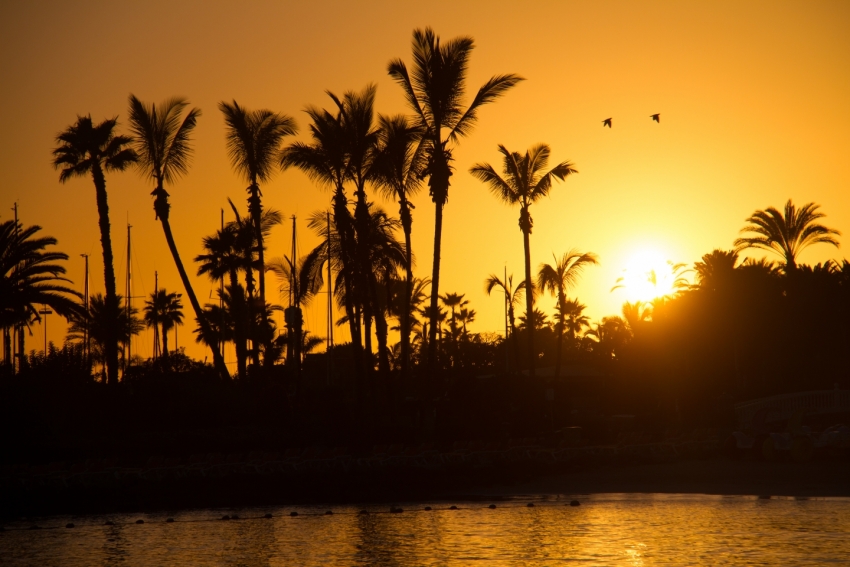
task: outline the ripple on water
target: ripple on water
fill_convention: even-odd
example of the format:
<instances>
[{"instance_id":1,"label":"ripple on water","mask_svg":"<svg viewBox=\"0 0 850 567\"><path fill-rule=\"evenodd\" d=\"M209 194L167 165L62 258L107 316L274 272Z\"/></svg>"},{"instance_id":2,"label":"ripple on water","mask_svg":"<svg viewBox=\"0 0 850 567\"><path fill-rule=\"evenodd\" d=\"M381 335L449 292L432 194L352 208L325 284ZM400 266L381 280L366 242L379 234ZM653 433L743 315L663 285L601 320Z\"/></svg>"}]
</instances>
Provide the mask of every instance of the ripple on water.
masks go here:
<instances>
[{"instance_id":1,"label":"ripple on water","mask_svg":"<svg viewBox=\"0 0 850 567\"><path fill-rule=\"evenodd\" d=\"M819 565L843 562L850 554L850 498L811 499L670 495L603 494L580 497L581 507L568 506L572 497L535 498L535 507L528 507L528 495L501 502L496 510L481 502L431 502L432 511L424 511L424 504L394 504L406 512L394 515L384 506L367 507L369 514L359 514L360 507L298 507L298 517L290 517L291 509L198 510L146 515L32 518L8 524L0 536L0 566L37 565L91 566L98 565L253 566L351 564L408 566L423 565L461 565L474 560L506 565L543 565L569 563L596 565L701 565L717 563L728 565ZM223 514L239 520L222 522ZM29 531L31 524L45 529ZM63 528L73 522L74 529Z\"/></svg>"}]
</instances>

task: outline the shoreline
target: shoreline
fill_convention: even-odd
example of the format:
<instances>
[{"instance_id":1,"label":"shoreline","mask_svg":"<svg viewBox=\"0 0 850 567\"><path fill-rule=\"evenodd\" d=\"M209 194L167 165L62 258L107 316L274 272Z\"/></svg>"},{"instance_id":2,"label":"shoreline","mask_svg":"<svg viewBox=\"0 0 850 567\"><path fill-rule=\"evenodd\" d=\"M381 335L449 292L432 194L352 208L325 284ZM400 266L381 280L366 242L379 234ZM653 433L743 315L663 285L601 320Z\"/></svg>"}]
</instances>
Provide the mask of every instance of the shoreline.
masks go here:
<instances>
[{"instance_id":1,"label":"shoreline","mask_svg":"<svg viewBox=\"0 0 850 567\"><path fill-rule=\"evenodd\" d=\"M562 475L545 476L513 486L510 490L533 494L576 494L631 493L737 495L803 497L850 497L850 464L847 460L837 461L815 461L804 463L787 462L735 461L718 458L657 463L639 463L618 467L602 465ZM503 494L508 487L499 487Z\"/></svg>"},{"instance_id":2,"label":"shoreline","mask_svg":"<svg viewBox=\"0 0 850 567\"><path fill-rule=\"evenodd\" d=\"M523 496L607 494L694 494L769 497L850 497L850 460L819 460L803 463L788 462L736 461L713 457L659 462L573 464L567 467L489 467L434 471L399 469L371 474L315 474L283 477L275 475L173 480L166 482L142 483L106 490L81 487L59 491L43 491L0 495L0 521L23 517L64 515L93 515L215 508L238 508L269 506L340 505L373 505L403 502L505 500Z\"/></svg>"}]
</instances>

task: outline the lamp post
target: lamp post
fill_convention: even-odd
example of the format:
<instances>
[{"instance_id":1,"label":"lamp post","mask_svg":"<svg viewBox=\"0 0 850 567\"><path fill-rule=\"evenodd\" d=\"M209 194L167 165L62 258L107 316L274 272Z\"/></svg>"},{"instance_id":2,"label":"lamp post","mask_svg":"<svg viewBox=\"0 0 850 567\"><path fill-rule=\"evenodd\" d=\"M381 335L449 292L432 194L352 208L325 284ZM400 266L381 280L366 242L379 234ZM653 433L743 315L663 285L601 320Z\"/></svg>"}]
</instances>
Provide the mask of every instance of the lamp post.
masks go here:
<instances>
[{"instance_id":1,"label":"lamp post","mask_svg":"<svg viewBox=\"0 0 850 567\"><path fill-rule=\"evenodd\" d=\"M44 348L45 356L47 356L48 347L47 336L47 315L51 314L54 312L45 306L43 309L38 311L39 315L44 315L43 323L44 329Z\"/></svg>"}]
</instances>

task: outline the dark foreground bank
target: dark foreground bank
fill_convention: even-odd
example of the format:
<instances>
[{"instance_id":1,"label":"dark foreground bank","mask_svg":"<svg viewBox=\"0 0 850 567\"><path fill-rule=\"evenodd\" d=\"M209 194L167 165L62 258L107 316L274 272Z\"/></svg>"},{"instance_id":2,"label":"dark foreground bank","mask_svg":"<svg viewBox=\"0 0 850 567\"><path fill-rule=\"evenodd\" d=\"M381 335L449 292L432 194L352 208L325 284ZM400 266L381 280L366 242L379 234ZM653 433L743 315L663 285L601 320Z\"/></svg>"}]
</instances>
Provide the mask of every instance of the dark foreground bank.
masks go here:
<instances>
[{"instance_id":1,"label":"dark foreground bank","mask_svg":"<svg viewBox=\"0 0 850 567\"><path fill-rule=\"evenodd\" d=\"M118 475L105 472L97 483L92 476L63 477L58 475L27 484L4 479L0 504L3 518L53 514L90 514L112 512L135 512L197 508L327 503L350 504L450 499L497 498L525 494L640 493L691 493L817 497L850 497L850 461L831 459L800 463L790 462L734 461L715 455L685 457L660 461L608 460L545 462L526 459L515 462L500 462L427 467L406 465L367 468L362 466L350 469L313 467L309 470L255 470L233 466L226 475L224 469L206 475L189 472L180 475L162 466L157 474Z\"/></svg>"}]
</instances>

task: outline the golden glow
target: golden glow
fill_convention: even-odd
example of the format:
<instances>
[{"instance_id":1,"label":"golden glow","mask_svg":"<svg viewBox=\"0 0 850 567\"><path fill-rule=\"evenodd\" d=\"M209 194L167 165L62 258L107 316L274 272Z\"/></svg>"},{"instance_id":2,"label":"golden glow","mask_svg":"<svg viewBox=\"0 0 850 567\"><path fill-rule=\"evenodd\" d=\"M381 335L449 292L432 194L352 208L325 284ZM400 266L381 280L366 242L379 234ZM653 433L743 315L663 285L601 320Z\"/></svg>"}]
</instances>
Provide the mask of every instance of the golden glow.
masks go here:
<instances>
[{"instance_id":1,"label":"golden glow","mask_svg":"<svg viewBox=\"0 0 850 567\"><path fill-rule=\"evenodd\" d=\"M554 185L550 197L532 207L531 269L573 248L598 254L601 266L586 271L570 296L577 296L594 320L617 312L630 293L644 299L670 289L650 289L638 281L646 267L635 266L625 289L608 293L637 248L661 250L664 259L691 264L714 248L729 249L750 213L789 200L820 203L828 225L850 235L850 135L850 2L728 2L540 2L524 7L523 18L482 0L420 5L386 1L371 3L261 1L232 5L218 1L195 3L151 0L141 9L133 3L3 2L0 11L0 218L9 219L15 200L24 225L39 224L70 257L67 275L80 290L85 266L80 253L90 253L91 293L103 292L103 271L94 190L90 179L75 179L62 186L49 162L55 134L89 112L96 121L118 115L120 132L127 133L127 97L131 92L147 103L182 95L203 111L193 140L195 154L188 174L169 185L173 235L202 304L214 298L217 286L196 274L192 259L201 252L201 239L219 227L221 209L231 218L228 196L245 212L245 183L228 164L219 101L233 99L252 109L266 108L293 116L300 126L299 140L307 140L306 104L333 108L325 89L338 93L377 84L377 113L408 113L401 90L385 73L393 57L411 63L410 41L413 28L430 26L445 39L469 34L477 43L469 64L467 102L491 75L516 72L528 79L492 105L481 108L475 130L453 150L455 172L443 224L441 293L464 293L478 314L472 332L495 331L504 327L501 304L484 294L483 279L504 269L521 281L524 256L517 209L499 203L467 170L476 162L498 163L497 144L520 152L541 141L552 148L552 163L570 159L580 173ZM155 270L160 288L184 292L152 207L150 181L132 173L107 173L117 288L124 290L127 223L133 225L133 296L153 292ZM309 213L328 208L330 196L298 171L286 171L262 186L264 205L298 217L300 253L306 253L320 240L305 228ZM416 277L431 276L434 210L426 188L414 198L413 245ZM268 258L290 253L291 229L287 222L268 238ZM305 312L306 326L314 335L325 336L326 306L318 299ZM209 353L194 343L188 306L186 326L179 329L179 345L201 360ZM843 256L845 249L814 246L800 260L809 264ZM66 328L58 316L50 318L49 339L61 344ZM152 332L144 331L132 352L151 353ZM36 326L26 348L41 349L41 328ZM62 58L69 50L98 57ZM399 205L375 198L395 215ZM538 306L551 314L551 301L540 301ZM268 275L269 291L278 284ZM611 116L613 128L601 126Z\"/></svg>"},{"instance_id":2,"label":"golden glow","mask_svg":"<svg viewBox=\"0 0 850 567\"><path fill-rule=\"evenodd\" d=\"M668 295L674 292L674 283L677 276L674 272L674 265L671 261L665 260L663 255L656 250L646 249L635 252L630 258L615 286L614 293L621 293L625 300L630 302L641 301L646 302L662 296Z\"/></svg>"}]
</instances>

